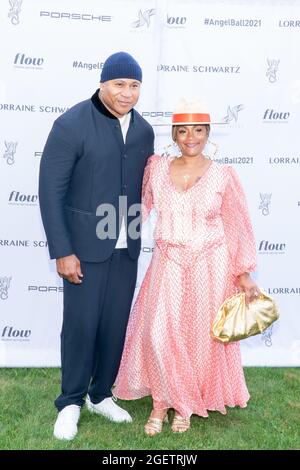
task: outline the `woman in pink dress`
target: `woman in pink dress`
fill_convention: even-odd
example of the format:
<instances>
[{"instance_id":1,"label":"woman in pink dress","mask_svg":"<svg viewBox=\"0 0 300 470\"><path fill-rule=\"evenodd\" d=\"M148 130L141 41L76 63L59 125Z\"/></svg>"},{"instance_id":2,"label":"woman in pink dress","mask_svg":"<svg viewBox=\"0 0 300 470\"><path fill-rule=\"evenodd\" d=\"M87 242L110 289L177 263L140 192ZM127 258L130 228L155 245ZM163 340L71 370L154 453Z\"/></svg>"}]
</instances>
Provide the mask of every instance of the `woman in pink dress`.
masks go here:
<instances>
[{"instance_id":1,"label":"woman in pink dress","mask_svg":"<svg viewBox=\"0 0 300 470\"><path fill-rule=\"evenodd\" d=\"M170 409L175 411L171 428L173 432L185 432L189 427L192 413L206 418L210 409L226 415L226 406L246 407L249 395L245 382L238 343L224 344L214 341L210 336L211 325L221 304L238 289L244 291L248 302L253 301L260 291L249 275L256 267L255 242L243 189L233 168L215 163L203 154L210 130L210 116L200 108L200 103L186 104L173 114L172 136L181 151L181 157L162 157L154 155L148 160L143 183L143 203L146 216L154 206L157 212L157 221L154 235L156 243L152 259L144 279L130 317L123 354L114 392L115 397L129 400L151 395L153 400L153 408L144 431L151 436L160 432Z\"/></svg>"}]
</instances>

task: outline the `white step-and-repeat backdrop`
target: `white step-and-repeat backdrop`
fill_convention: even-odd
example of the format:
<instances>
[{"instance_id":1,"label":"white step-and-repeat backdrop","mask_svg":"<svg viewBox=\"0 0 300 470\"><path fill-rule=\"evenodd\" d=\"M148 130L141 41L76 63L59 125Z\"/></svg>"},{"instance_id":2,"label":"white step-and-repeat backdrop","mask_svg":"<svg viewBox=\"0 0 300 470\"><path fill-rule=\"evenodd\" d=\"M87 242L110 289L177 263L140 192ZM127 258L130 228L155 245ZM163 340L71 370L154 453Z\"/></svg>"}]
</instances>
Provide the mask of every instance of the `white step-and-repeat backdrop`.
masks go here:
<instances>
[{"instance_id":1,"label":"white step-and-repeat backdrop","mask_svg":"<svg viewBox=\"0 0 300 470\"><path fill-rule=\"evenodd\" d=\"M54 120L72 105L91 96L97 88L102 65L108 55L121 50L131 53L141 64L144 74L142 94L137 108L151 124L169 123L172 110L179 98L197 96L210 103L213 119L222 119L227 125L212 128L211 140L219 145L218 152L214 155L214 144L208 146L207 153L222 163L233 165L240 176L246 192L256 235L259 267L256 277L258 283L276 298L281 311L281 319L263 334L242 342L243 365L300 366L300 286L299 282L300 196L299 174L300 162L300 2L269 0L252 1L222 0L121 0L0 0L1 71L0 75L0 366L58 366L60 362L59 339L62 317L62 284L55 271L55 263L49 261L46 240L39 213L38 188L39 164L44 144ZM152 231L155 214L144 228L142 255L140 259L137 293L152 254ZM157 153L172 153L170 128L155 126Z\"/></svg>"}]
</instances>

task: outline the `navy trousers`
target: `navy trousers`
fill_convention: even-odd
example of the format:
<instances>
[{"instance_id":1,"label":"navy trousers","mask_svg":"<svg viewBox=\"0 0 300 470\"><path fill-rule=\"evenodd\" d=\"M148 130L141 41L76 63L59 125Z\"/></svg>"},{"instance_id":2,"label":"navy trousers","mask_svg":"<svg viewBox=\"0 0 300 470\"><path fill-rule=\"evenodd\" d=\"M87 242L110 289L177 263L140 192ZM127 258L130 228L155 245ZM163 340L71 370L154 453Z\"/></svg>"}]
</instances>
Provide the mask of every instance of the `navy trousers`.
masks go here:
<instances>
[{"instance_id":1,"label":"navy trousers","mask_svg":"<svg viewBox=\"0 0 300 470\"><path fill-rule=\"evenodd\" d=\"M64 280L64 302L63 323L61 335L61 353L62 387L61 395L54 401L58 411L68 405L75 404L81 406L84 402L85 395L89 393L92 402L97 403L107 397L112 396L112 389L118 370L124 344L125 334L137 277L137 260L133 260L129 257L127 249L116 249L109 259L100 263L81 262L81 267L84 278L82 284L77 285Z\"/></svg>"}]
</instances>

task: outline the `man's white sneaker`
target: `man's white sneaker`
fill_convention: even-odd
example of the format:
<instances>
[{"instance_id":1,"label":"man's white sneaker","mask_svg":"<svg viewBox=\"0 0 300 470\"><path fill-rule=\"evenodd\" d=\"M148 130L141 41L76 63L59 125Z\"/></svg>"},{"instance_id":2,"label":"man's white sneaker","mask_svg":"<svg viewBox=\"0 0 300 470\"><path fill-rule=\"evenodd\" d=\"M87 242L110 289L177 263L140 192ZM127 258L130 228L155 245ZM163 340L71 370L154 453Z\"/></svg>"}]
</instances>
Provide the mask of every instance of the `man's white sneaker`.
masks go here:
<instances>
[{"instance_id":1,"label":"man's white sneaker","mask_svg":"<svg viewBox=\"0 0 300 470\"><path fill-rule=\"evenodd\" d=\"M104 399L100 402L96 404L92 403L88 395L87 395L86 399L86 403L87 407L90 412L99 414L115 422L132 422L132 418L127 411L123 409L115 403L114 398L110 397Z\"/></svg>"},{"instance_id":2,"label":"man's white sneaker","mask_svg":"<svg viewBox=\"0 0 300 470\"><path fill-rule=\"evenodd\" d=\"M76 405L68 405L61 410L58 414L58 416L54 426L54 435L57 439L72 440L76 436L77 432L77 424L79 420L80 414L80 406Z\"/></svg>"}]
</instances>

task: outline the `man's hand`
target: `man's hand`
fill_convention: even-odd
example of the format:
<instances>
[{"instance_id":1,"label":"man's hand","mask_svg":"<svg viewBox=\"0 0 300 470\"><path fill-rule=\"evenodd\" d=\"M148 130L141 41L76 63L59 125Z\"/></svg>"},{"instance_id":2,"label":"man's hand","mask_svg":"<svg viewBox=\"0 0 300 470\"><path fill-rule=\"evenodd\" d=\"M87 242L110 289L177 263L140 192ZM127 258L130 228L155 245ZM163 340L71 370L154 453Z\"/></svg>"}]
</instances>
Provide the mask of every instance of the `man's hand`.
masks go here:
<instances>
[{"instance_id":1,"label":"man's hand","mask_svg":"<svg viewBox=\"0 0 300 470\"><path fill-rule=\"evenodd\" d=\"M81 279L83 276L81 269L80 262L76 255L69 255L69 256L58 258L56 261L57 271L59 276L67 280L72 283L77 284L83 283Z\"/></svg>"}]
</instances>

